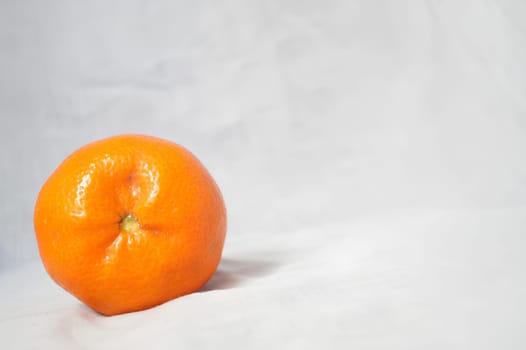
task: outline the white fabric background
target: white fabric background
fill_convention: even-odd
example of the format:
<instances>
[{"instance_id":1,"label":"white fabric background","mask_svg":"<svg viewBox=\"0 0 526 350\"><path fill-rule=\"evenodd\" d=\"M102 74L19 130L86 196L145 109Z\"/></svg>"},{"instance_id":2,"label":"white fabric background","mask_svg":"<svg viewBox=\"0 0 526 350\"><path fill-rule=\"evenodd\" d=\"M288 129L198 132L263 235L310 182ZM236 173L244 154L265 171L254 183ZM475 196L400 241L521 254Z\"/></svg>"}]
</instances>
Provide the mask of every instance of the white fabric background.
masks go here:
<instances>
[{"instance_id":1,"label":"white fabric background","mask_svg":"<svg viewBox=\"0 0 526 350\"><path fill-rule=\"evenodd\" d=\"M526 1L323 1L307 0L253 1L4 1L0 2L0 224L0 347L7 349L231 348L350 349L521 349L526 347L526 234ZM193 151L208 167L223 191L229 213L229 229L223 260L217 273L204 290L146 311L108 318L95 314L50 281L40 264L32 226L33 204L40 186L64 157L83 144L103 137L129 132L150 134L176 141Z\"/></svg>"}]
</instances>

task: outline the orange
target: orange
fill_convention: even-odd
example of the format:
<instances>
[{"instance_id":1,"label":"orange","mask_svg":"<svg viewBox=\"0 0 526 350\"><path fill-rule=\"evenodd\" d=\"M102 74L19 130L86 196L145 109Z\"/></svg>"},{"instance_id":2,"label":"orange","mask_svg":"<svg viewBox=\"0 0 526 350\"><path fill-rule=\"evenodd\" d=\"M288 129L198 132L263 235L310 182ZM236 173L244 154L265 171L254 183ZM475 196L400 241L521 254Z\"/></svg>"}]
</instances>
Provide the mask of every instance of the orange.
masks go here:
<instances>
[{"instance_id":1,"label":"orange","mask_svg":"<svg viewBox=\"0 0 526 350\"><path fill-rule=\"evenodd\" d=\"M87 305L105 316L146 309L200 289L214 273L220 260L226 232L226 212L222 196L214 180L199 160L183 147L162 139L139 135L121 135L98 141L84 146L65 159L44 184L37 198L34 214L34 224L40 255L47 272L61 286Z\"/></svg>"}]
</instances>

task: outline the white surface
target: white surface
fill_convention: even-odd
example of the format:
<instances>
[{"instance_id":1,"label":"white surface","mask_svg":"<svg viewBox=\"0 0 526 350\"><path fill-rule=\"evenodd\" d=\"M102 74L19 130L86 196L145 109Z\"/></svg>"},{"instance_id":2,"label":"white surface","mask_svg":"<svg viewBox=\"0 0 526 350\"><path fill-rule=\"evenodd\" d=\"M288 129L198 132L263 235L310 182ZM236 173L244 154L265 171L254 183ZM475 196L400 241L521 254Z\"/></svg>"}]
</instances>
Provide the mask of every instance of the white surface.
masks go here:
<instances>
[{"instance_id":1,"label":"white surface","mask_svg":"<svg viewBox=\"0 0 526 350\"><path fill-rule=\"evenodd\" d=\"M52 1L4 1L0 3L0 223L0 347L5 348L173 348L333 348L466 349L525 348L526 272L524 227L526 218L526 4L521 1L227 1L201 2L167 1L85 2ZM187 146L208 166L224 193L229 213L229 229L223 264L206 290L147 311L110 318L98 317L52 283L40 267L32 226L33 201L43 181L65 156L78 147L97 138L125 132L147 133L167 138Z\"/></svg>"},{"instance_id":2,"label":"white surface","mask_svg":"<svg viewBox=\"0 0 526 350\"><path fill-rule=\"evenodd\" d=\"M526 343L524 315L526 311L526 285L524 252L526 216L519 210L496 211L412 212L361 218L345 224L330 225L279 235L233 237L229 241L221 267L204 291L180 298L150 310L108 318L95 314L50 282L41 269L32 265L0 276L2 308L0 319L0 339L11 349L49 348L60 349L91 348L95 349L194 348L222 349L233 348L267 349L271 347L306 349L334 348L401 349L497 349L522 349Z\"/></svg>"}]
</instances>

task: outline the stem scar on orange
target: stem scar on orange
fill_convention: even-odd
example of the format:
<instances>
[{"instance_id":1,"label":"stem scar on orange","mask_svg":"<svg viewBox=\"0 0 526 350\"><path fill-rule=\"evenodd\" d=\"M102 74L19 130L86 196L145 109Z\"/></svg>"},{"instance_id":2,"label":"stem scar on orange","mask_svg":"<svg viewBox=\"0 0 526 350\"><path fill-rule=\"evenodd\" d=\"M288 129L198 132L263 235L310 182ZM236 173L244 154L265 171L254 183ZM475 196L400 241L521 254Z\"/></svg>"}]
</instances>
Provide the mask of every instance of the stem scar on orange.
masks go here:
<instances>
[{"instance_id":1,"label":"stem scar on orange","mask_svg":"<svg viewBox=\"0 0 526 350\"><path fill-rule=\"evenodd\" d=\"M37 198L34 214L34 224L40 255L47 272L57 283L91 308L104 315L112 315L146 309L200 289L215 272L220 260L226 233L226 210L222 196L214 180L199 160L183 147L162 139L140 135L121 135L94 142L81 148L65 159L44 184Z\"/></svg>"}]
</instances>

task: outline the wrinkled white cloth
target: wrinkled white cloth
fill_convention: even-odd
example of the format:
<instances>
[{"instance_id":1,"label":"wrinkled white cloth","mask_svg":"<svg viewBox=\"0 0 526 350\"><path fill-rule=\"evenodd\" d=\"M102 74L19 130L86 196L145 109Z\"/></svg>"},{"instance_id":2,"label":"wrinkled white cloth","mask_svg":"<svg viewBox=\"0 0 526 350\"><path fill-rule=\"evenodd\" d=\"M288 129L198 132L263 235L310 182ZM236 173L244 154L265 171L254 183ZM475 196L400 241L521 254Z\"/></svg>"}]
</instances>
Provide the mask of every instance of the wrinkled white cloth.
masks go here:
<instances>
[{"instance_id":1,"label":"wrinkled white cloth","mask_svg":"<svg viewBox=\"0 0 526 350\"><path fill-rule=\"evenodd\" d=\"M0 1L0 349L270 349L526 349L526 241L526 1L461 1L276 0L178 1L77 1ZM33 201L46 178L69 153L87 143L106 136L129 132L150 134L183 144L200 158L218 182L227 203L229 226L223 259L215 276L203 290L149 310L107 318L91 311L53 283L42 268L32 227Z\"/></svg>"},{"instance_id":2,"label":"wrinkled white cloth","mask_svg":"<svg viewBox=\"0 0 526 350\"><path fill-rule=\"evenodd\" d=\"M207 349L238 348L264 349L279 347L295 349L344 348L354 347L371 349L466 348L493 349L501 347L519 350L525 343L523 330L526 307L526 287L524 243L525 210L461 211L405 212L359 218L344 224L328 225L280 234L271 233L229 237L222 262L216 274L203 290L145 311L110 317L97 315L51 282L39 264L33 264L0 275L0 339L11 349L76 349L203 348Z\"/></svg>"}]
</instances>

